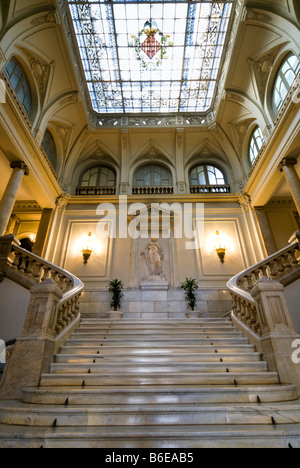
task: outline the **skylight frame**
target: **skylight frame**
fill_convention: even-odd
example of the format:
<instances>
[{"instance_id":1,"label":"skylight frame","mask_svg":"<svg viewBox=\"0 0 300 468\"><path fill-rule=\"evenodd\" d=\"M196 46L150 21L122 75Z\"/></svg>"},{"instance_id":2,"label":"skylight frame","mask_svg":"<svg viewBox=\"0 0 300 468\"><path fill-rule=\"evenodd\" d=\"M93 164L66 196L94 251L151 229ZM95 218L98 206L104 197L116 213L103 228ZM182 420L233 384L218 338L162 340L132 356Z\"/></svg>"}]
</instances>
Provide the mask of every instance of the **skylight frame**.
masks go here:
<instances>
[{"instance_id":1,"label":"skylight frame","mask_svg":"<svg viewBox=\"0 0 300 468\"><path fill-rule=\"evenodd\" d=\"M207 114L212 108L217 89L217 82L221 72L221 67L224 60L224 49L228 39L232 18L232 12L235 0L222 0L218 1L206 0L189 1L183 0L143 0L139 1L117 0L67 0L68 5L73 7L82 6L90 10L91 5L101 5L110 15L106 24L102 21L103 27L110 28L110 51L114 56L107 57L108 69L100 72L105 72L106 79L92 80L92 70L87 69L91 62L87 52L84 60L84 52L79 45L87 45L79 34L81 26L73 21L74 15L71 10L69 12L78 42L78 48L93 109L100 117L117 116L128 116L153 114L168 115L184 115ZM141 5L160 5L165 6L184 5L189 13L187 17L184 38L181 73L180 79L174 80L158 81L142 79L137 81L141 89L141 95L148 96L149 92L155 90L155 84L159 83L162 89L160 98L152 101L139 99L139 105L135 105L137 100L133 100L137 90L134 86L135 81L131 79L121 80L125 69L121 67L120 53L125 51L118 45L119 38L119 32L115 26L120 17L115 18L115 5L125 5L129 4L141 9ZM223 20L219 19L221 25L225 22L223 30L218 30L218 41L219 47L214 49L219 51L219 56L214 55L212 63L218 62L217 67L209 69L209 78L207 88L205 92L200 88L205 83L195 78L191 79L188 75L191 69L187 61L187 54L189 46L188 40L193 41L193 35L189 32L195 25L195 20L191 13L204 7L208 8L212 5L217 5L223 8ZM176 95L176 85L179 93L172 99L179 105L175 106L161 104L164 95L170 90L169 96ZM100 39L94 33L88 37L92 42ZM108 93L109 88L115 97L113 101L109 102ZM128 107L128 97L131 89L132 107ZM99 49L95 48L95 61L99 60ZM200 50L194 44L190 51L195 52ZM156 70L146 71L155 75ZM219 45L220 34L224 35ZM138 34L139 30L130 32ZM106 42L105 51L109 49ZM135 66L139 65L137 58ZM152 105L156 103L160 102L160 105ZM200 98L197 103L197 94Z\"/></svg>"}]
</instances>

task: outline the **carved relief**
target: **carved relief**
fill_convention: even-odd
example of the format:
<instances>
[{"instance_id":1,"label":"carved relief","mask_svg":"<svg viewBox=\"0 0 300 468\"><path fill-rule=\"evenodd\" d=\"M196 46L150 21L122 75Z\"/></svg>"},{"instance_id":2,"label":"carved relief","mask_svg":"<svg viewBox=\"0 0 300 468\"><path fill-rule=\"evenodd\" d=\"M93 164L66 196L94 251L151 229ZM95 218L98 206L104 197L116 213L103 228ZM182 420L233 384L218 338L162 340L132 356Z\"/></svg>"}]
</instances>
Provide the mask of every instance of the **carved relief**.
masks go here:
<instances>
[{"instance_id":1,"label":"carved relief","mask_svg":"<svg viewBox=\"0 0 300 468\"><path fill-rule=\"evenodd\" d=\"M58 213L63 213L66 209L69 203L69 197L67 193L63 192L56 200L56 205Z\"/></svg>"},{"instance_id":2,"label":"carved relief","mask_svg":"<svg viewBox=\"0 0 300 468\"><path fill-rule=\"evenodd\" d=\"M251 199L250 195L245 192L241 192L237 194L239 198L239 203L242 209L243 209L248 212L250 212L251 206Z\"/></svg>"},{"instance_id":3,"label":"carved relief","mask_svg":"<svg viewBox=\"0 0 300 468\"><path fill-rule=\"evenodd\" d=\"M277 47L264 56L254 63L255 73L259 92L262 99L264 98L267 82L280 49L280 47Z\"/></svg>"},{"instance_id":4,"label":"carved relief","mask_svg":"<svg viewBox=\"0 0 300 468\"><path fill-rule=\"evenodd\" d=\"M55 16L55 11L50 11L36 18L31 21L31 25L36 26L37 26L49 23L55 24L57 21L56 14Z\"/></svg>"},{"instance_id":5,"label":"carved relief","mask_svg":"<svg viewBox=\"0 0 300 468\"><path fill-rule=\"evenodd\" d=\"M251 118L253 119L247 119L240 122L236 124L232 123L230 124L234 130L234 131L239 152L241 153L242 151L244 140L246 136L250 126L253 122L255 119Z\"/></svg>"},{"instance_id":6,"label":"carved relief","mask_svg":"<svg viewBox=\"0 0 300 468\"><path fill-rule=\"evenodd\" d=\"M245 7L244 14L244 21L254 21L267 22L271 22L272 20L272 18L268 15L257 10Z\"/></svg>"},{"instance_id":7,"label":"carved relief","mask_svg":"<svg viewBox=\"0 0 300 468\"><path fill-rule=\"evenodd\" d=\"M71 135L72 129L72 127L70 127L60 124L58 124L55 126L57 134L59 137L61 141L64 152L68 151L67 150Z\"/></svg>"},{"instance_id":8,"label":"carved relief","mask_svg":"<svg viewBox=\"0 0 300 468\"><path fill-rule=\"evenodd\" d=\"M32 73L36 80L38 87L42 103L44 100L48 84L50 72L51 64L49 64L45 61L36 55L24 48L19 48L26 56L29 62Z\"/></svg>"}]
</instances>

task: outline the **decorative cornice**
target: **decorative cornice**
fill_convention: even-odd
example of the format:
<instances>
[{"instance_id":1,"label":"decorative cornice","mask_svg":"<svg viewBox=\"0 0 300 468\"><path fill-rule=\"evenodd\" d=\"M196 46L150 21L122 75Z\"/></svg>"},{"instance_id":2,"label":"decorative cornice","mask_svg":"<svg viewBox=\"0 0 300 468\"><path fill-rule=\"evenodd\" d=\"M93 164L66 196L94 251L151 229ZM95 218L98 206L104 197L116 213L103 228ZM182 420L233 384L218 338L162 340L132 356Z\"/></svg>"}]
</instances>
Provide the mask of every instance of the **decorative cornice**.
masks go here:
<instances>
[{"instance_id":1,"label":"decorative cornice","mask_svg":"<svg viewBox=\"0 0 300 468\"><path fill-rule=\"evenodd\" d=\"M34 201L17 201L15 204L14 209L14 213L27 212L25 213L39 212L39 214L42 210L38 203Z\"/></svg>"}]
</instances>

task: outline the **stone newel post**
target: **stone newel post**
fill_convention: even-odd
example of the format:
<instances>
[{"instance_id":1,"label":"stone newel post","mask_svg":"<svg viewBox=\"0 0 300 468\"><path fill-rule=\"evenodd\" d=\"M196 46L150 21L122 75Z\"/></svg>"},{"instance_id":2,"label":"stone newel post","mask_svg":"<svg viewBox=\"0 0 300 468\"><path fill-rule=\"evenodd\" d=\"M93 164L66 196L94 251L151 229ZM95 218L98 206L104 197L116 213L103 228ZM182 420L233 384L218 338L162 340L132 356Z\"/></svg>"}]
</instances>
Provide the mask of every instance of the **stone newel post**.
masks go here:
<instances>
[{"instance_id":1,"label":"stone newel post","mask_svg":"<svg viewBox=\"0 0 300 468\"><path fill-rule=\"evenodd\" d=\"M280 283L266 277L260 279L251 292L252 297L255 299L258 315L262 330L262 351L271 371L279 373L281 383L286 384L296 384L298 388L300 392L300 365L293 364L292 357L293 349L292 344L299 336L295 332L291 319L284 293L284 286Z\"/></svg>"},{"instance_id":2,"label":"stone newel post","mask_svg":"<svg viewBox=\"0 0 300 468\"><path fill-rule=\"evenodd\" d=\"M0 236L4 235L17 198L18 191L22 182L24 175L29 175L29 170L25 163L21 162L16 162L11 164L11 167L13 170L12 174L5 191L0 205Z\"/></svg>"},{"instance_id":3,"label":"stone newel post","mask_svg":"<svg viewBox=\"0 0 300 468\"><path fill-rule=\"evenodd\" d=\"M25 386L38 386L41 373L49 372L50 365L53 361L53 357L55 350L55 329L57 322L58 310L60 301L63 296L62 292L56 285L53 280L47 280L41 283L35 285L30 289L31 296L29 305L22 334L18 339L8 362L2 382L0 386L0 399L20 399L22 396L22 388Z\"/></svg>"}]
</instances>

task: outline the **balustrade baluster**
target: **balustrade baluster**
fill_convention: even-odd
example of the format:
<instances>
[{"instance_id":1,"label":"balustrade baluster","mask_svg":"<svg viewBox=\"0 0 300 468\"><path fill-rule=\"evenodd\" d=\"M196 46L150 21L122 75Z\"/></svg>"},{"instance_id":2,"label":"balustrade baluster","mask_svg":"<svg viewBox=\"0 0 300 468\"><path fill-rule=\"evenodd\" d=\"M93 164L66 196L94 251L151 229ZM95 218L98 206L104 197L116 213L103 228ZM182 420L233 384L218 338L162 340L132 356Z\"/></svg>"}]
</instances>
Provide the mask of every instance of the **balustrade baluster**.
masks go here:
<instances>
[{"instance_id":1,"label":"balustrade baluster","mask_svg":"<svg viewBox=\"0 0 300 468\"><path fill-rule=\"evenodd\" d=\"M12 266L13 271L18 272L16 271L20 271L19 270L20 259L22 254L20 252L14 251L15 256Z\"/></svg>"},{"instance_id":2,"label":"balustrade baluster","mask_svg":"<svg viewBox=\"0 0 300 468\"><path fill-rule=\"evenodd\" d=\"M28 276L32 281L34 278L34 268L35 260L29 258L28 261L28 265L26 269L26 276Z\"/></svg>"},{"instance_id":3,"label":"balustrade baluster","mask_svg":"<svg viewBox=\"0 0 300 468\"><path fill-rule=\"evenodd\" d=\"M292 260L292 265L294 266L298 266L299 263L296 257L296 255L297 249L294 249L290 251L290 253Z\"/></svg>"},{"instance_id":4,"label":"balustrade baluster","mask_svg":"<svg viewBox=\"0 0 300 468\"><path fill-rule=\"evenodd\" d=\"M274 278L277 276L278 269L277 268L277 262L273 260L268 263L269 268L271 277Z\"/></svg>"},{"instance_id":5,"label":"balustrade baluster","mask_svg":"<svg viewBox=\"0 0 300 468\"><path fill-rule=\"evenodd\" d=\"M42 271L42 276L41 280L42 282L48 279L49 279L49 273L51 270L51 268L46 266L44 266L42 267L43 273Z\"/></svg>"},{"instance_id":6,"label":"balustrade baluster","mask_svg":"<svg viewBox=\"0 0 300 468\"><path fill-rule=\"evenodd\" d=\"M19 272L24 275L25 275L27 264L27 262L28 258L26 254L21 254L21 262L19 266Z\"/></svg>"},{"instance_id":7,"label":"balustrade baluster","mask_svg":"<svg viewBox=\"0 0 300 468\"><path fill-rule=\"evenodd\" d=\"M256 282L258 282L260 278L261 274L261 270L260 269L256 269L253 273L255 277Z\"/></svg>"},{"instance_id":8,"label":"balustrade baluster","mask_svg":"<svg viewBox=\"0 0 300 468\"><path fill-rule=\"evenodd\" d=\"M253 289L255 282L254 284L253 277L253 273L251 273L245 276L246 279L248 288L247 288L249 291Z\"/></svg>"},{"instance_id":9,"label":"balustrade baluster","mask_svg":"<svg viewBox=\"0 0 300 468\"><path fill-rule=\"evenodd\" d=\"M291 257L289 253L285 253L287 254L283 254L283 256L285 264L286 269L291 269L292 267L292 262Z\"/></svg>"}]
</instances>

